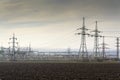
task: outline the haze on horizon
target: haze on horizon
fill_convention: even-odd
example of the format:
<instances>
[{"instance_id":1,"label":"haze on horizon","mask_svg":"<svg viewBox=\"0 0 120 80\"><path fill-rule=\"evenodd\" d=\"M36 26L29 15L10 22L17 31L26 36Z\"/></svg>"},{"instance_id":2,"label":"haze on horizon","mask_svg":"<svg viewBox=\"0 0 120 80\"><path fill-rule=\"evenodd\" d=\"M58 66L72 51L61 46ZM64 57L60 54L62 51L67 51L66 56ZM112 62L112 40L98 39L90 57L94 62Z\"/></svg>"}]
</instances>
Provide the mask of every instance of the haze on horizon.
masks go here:
<instances>
[{"instance_id":1,"label":"haze on horizon","mask_svg":"<svg viewBox=\"0 0 120 80\"><path fill-rule=\"evenodd\" d=\"M119 32L120 30L120 21L119 23L120 17L120 0L0 0L0 41L3 46L7 46L8 47L9 38L12 37L12 34L15 33L20 42L20 46L27 46L30 42L33 48L69 48L67 47L74 48L79 48L80 44L80 36L76 36L75 33L77 32L76 29L80 27L82 27L82 17L86 17L86 27L89 29L94 30L96 19L98 22L98 29L104 32L100 35L119 36L120 36ZM94 42L93 43L94 38L88 38L87 41L88 49L89 49L93 48ZM115 47L115 39L106 39L106 43L108 43L110 47Z\"/></svg>"}]
</instances>

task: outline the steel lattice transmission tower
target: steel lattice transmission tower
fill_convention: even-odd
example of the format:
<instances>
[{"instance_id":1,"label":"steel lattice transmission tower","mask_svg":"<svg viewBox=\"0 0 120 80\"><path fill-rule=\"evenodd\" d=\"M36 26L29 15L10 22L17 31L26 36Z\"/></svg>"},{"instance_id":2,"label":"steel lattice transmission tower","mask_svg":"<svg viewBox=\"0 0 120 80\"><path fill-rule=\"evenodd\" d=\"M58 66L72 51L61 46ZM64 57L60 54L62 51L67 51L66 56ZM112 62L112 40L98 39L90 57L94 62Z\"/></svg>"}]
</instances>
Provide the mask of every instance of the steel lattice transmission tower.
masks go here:
<instances>
[{"instance_id":1,"label":"steel lattice transmission tower","mask_svg":"<svg viewBox=\"0 0 120 80\"><path fill-rule=\"evenodd\" d=\"M12 54L11 58L12 56L12 61L15 61L16 60L15 56L16 52L16 44L18 44L18 42L16 42L17 38L16 39L15 35L14 33L12 38L10 38L8 39L12 41L8 43L10 44L11 42L12 46L12 53L11 56Z\"/></svg>"},{"instance_id":2,"label":"steel lattice transmission tower","mask_svg":"<svg viewBox=\"0 0 120 80\"><path fill-rule=\"evenodd\" d=\"M77 33L75 34L81 35L81 42L78 54L80 60L80 56L82 59L88 59L88 55L86 43L86 35L90 35L89 34L85 32L88 31L88 30L85 25L85 18L83 16L83 23L82 28L78 28L77 30L81 30L81 33Z\"/></svg>"},{"instance_id":3,"label":"steel lattice transmission tower","mask_svg":"<svg viewBox=\"0 0 120 80\"><path fill-rule=\"evenodd\" d=\"M94 45L93 54L94 58L98 58L100 56L99 45L99 37L100 37L102 36L98 34L102 32L98 30L97 20L96 23L95 30L94 30L90 32L94 32L94 35L91 36L94 37L95 41L94 39Z\"/></svg>"},{"instance_id":4,"label":"steel lattice transmission tower","mask_svg":"<svg viewBox=\"0 0 120 80\"><path fill-rule=\"evenodd\" d=\"M105 46L107 45L105 42L105 36L102 36L103 40L102 45L101 43L102 47L102 58L105 59L106 57L106 49L110 49L109 48ZM107 36L106 35L106 37L107 37Z\"/></svg>"},{"instance_id":5,"label":"steel lattice transmission tower","mask_svg":"<svg viewBox=\"0 0 120 80\"><path fill-rule=\"evenodd\" d=\"M120 46L119 43L120 45L119 41L120 41L119 39L120 37L118 37L116 38L117 42L116 44L118 45L116 45L117 49L117 60L119 60L119 49Z\"/></svg>"}]
</instances>

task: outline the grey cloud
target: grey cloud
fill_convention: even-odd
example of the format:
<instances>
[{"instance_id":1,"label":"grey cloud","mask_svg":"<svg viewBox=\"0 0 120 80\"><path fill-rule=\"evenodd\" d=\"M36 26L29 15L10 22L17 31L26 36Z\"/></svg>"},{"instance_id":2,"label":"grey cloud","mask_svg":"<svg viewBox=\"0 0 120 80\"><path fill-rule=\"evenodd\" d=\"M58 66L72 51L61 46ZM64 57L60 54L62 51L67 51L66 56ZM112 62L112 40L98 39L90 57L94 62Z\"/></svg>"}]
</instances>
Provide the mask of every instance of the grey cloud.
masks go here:
<instances>
[{"instance_id":1,"label":"grey cloud","mask_svg":"<svg viewBox=\"0 0 120 80\"><path fill-rule=\"evenodd\" d=\"M0 11L0 19L5 21L7 22L11 22L15 23L19 22L23 22L23 21L27 23L28 22L41 22L45 21L47 22L52 21L56 21L54 22L61 20L62 18L64 22L64 19L68 18L68 20L72 18L77 17L75 18L82 16L104 16L108 18L109 17L115 18L119 18L120 16L120 4L119 6L120 0L6 0L2 1L4 0L0 1L1 6Z\"/></svg>"}]
</instances>

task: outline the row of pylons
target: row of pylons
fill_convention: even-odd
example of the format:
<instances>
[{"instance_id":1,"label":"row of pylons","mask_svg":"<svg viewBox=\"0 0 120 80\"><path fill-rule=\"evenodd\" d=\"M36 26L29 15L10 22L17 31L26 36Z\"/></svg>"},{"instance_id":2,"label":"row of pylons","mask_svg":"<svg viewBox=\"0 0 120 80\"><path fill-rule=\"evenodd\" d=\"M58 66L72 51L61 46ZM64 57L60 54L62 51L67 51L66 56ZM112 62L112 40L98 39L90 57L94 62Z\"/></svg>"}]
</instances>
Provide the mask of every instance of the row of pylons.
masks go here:
<instances>
[{"instance_id":1,"label":"row of pylons","mask_svg":"<svg viewBox=\"0 0 120 80\"><path fill-rule=\"evenodd\" d=\"M111 37L116 38L116 45L117 43L116 48L117 46L116 54L116 58L114 59L119 60L119 37L108 36L104 36L100 35L101 31L98 30L98 25L96 24L98 24L96 20L95 24L96 22L95 29L96 30L90 31L94 33L95 34L90 34L86 32L90 29L88 29L86 28L85 23L85 19L83 16L83 22L82 27L77 29L77 30L81 30L81 32L80 33L76 33L77 35L81 35L81 41L79 50L78 55L78 59L83 60L89 60L90 59L89 56L87 49L86 40L86 36L94 37L94 47L92 56L94 60L100 59L104 60L106 58L106 54L105 50L109 48L106 47L107 44L105 42L105 37ZM99 42L99 38L102 38L103 40L102 44L100 45L102 45L101 50L102 48L102 55L100 52Z\"/></svg>"}]
</instances>

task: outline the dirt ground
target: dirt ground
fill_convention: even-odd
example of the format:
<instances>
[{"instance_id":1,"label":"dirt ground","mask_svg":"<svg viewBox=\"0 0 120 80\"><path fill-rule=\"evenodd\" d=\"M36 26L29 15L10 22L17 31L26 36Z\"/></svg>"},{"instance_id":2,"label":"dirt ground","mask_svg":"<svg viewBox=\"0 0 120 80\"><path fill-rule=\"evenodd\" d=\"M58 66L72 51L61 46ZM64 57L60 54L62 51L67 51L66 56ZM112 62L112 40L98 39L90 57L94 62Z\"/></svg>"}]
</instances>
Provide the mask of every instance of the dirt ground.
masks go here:
<instances>
[{"instance_id":1,"label":"dirt ground","mask_svg":"<svg viewBox=\"0 0 120 80\"><path fill-rule=\"evenodd\" d=\"M1 62L0 65L0 80L120 80L120 64L118 63L34 63L28 62L30 63L11 62Z\"/></svg>"}]
</instances>

